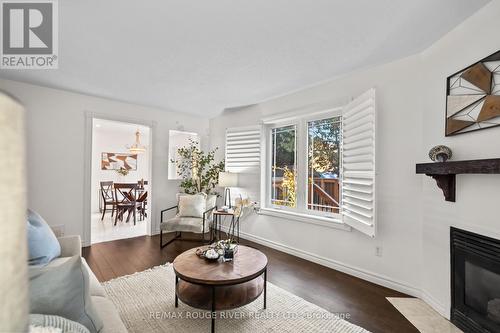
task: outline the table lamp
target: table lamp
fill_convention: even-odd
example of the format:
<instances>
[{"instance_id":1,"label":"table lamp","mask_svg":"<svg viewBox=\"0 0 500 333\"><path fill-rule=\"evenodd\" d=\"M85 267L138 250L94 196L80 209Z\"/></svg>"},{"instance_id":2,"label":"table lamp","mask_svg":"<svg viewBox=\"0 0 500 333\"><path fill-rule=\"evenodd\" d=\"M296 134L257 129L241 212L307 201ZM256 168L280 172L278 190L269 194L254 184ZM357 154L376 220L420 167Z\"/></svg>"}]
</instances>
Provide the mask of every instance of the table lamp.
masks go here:
<instances>
[{"instance_id":1,"label":"table lamp","mask_svg":"<svg viewBox=\"0 0 500 333\"><path fill-rule=\"evenodd\" d=\"M218 185L225 188L224 193L224 206L231 208L231 198L230 187L234 187L238 186L238 175L237 173L225 172L220 172L219 175L219 181Z\"/></svg>"}]
</instances>

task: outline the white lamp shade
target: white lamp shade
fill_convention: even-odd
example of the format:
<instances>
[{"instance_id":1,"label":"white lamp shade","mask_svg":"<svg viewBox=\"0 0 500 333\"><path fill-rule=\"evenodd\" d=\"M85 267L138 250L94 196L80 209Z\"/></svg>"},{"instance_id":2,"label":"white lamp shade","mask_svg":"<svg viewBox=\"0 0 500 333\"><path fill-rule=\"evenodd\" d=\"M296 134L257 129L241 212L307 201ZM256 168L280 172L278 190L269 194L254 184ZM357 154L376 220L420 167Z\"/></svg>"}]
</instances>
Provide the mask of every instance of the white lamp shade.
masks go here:
<instances>
[{"instance_id":1,"label":"white lamp shade","mask_svg":"<svg viewBox=\"0 0 500 333\"><path fill-rule=\"evenodd\" d=\"M221 187L234 187L238 186L238 175L237 173L225 172L220 172L219 175L219 184L217 184Z\"/></svg>"}]
</instances>

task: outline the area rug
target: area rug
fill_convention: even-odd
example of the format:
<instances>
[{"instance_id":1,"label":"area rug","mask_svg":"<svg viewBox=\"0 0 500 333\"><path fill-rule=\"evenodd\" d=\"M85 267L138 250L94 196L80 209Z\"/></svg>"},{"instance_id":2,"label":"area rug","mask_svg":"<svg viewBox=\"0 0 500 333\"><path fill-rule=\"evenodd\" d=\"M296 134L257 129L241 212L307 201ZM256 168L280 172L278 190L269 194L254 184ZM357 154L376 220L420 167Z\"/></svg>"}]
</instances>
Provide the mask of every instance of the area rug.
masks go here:
<instances>
[{"instance_id":1,"label":"area rug","mask_svg":"<svg viewBox=\"0 0 500 333\"><path fill-rule=\"evenodd\" d=\"M433 309L426 303L420 299L416 298L409 298L387 297L387 300L409 321L422 333L464 333Z\"/></svg>"},{"instance_id":2,"label":"area rug","mask_svg":"<svg viewBox=\"0 0 500 333\"><path fill-rule=\"evenodd\" d=\"M210 313L203 310L198 310L179 302L179 308L174 308L174 292L175 276L171 263L145 271L122 277L103 283L104 288L112 301L116 306L125 325L130 333L161 332L210 332ZM216 332L318 332L347 333L370 333L366 330L343 319L348 314L334 314L323 309L268 282L267 291L267 309L263 310L262 296L252 303L234 310L219 313L215 325Z\"/></svg>"}]
</instances>

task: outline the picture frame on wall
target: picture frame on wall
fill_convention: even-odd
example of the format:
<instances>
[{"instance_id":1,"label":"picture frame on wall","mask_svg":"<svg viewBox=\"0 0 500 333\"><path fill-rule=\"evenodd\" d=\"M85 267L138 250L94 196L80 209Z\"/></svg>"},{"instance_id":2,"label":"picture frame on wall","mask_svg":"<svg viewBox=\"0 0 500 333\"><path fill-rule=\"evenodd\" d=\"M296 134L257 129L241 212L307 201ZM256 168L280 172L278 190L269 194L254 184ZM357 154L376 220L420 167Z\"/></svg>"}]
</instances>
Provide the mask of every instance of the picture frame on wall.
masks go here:
<instances>
[{"instance_id":1,"label":"picture frame on wall","mask_svg":"<svg viewBox=\"0 0 500 333\"><path fill-rule=\"evenodd\" d=\"M101 170L119 170L123 168L129 170L137 170L137 154L123 153L113 153L103 152L101 155Z\"/></svg>"},{"instance_id":2,"label":"picture frame on wall","mask_svg":"<svg viewBox=\"0 0 500 333\"><path fill-rule=\"evenodd\" d=\"M445 136L451 136L480 130L500 126L500 51L497 52L453 74L447 78L447 94Z\"/></svg>"}]
</instances>

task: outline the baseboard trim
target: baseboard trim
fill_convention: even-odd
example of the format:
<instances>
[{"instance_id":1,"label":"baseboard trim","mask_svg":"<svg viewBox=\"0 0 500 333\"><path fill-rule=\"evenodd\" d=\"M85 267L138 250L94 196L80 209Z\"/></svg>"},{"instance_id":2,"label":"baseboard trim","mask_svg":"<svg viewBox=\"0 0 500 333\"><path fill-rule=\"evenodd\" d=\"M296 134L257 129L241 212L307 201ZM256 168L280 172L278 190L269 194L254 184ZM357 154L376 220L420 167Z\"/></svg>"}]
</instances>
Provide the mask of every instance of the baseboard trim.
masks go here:
<instances>
[{"instance_id":1,"label":"baseboard trim","mask_svg":"<svg viewBox=\"0 0 500 333\"><path fill-rule=\"evenodd\" d=\"M293 248L289 246L257 236L244 232L240 232L240 236L243 238L254 242L292 255L321 265L362 279L412 296L419 297L422 292L418 289L410 286L406 284L389 278L385 276L374 273L328 258L309 252L302 250ZM227 228L223 226L222 230L226 231Z\"/></svg>"},{"instance_id":2,"label":"baseboard trim","mask_svg":"<svg viewBox=\"0 0 500 333\"><path fill-rule=\"evenodd\" d=\"M446 308L443 304L438 301L431 295L426 291L422 289L420 298L429 305L442 316L447 319L450 320L450 310Z\"/></svg>"}]
</instances>

